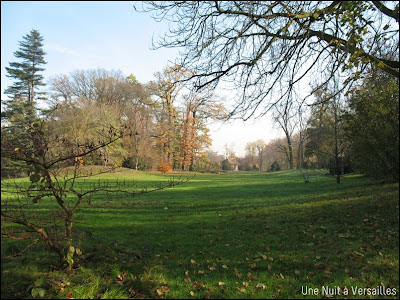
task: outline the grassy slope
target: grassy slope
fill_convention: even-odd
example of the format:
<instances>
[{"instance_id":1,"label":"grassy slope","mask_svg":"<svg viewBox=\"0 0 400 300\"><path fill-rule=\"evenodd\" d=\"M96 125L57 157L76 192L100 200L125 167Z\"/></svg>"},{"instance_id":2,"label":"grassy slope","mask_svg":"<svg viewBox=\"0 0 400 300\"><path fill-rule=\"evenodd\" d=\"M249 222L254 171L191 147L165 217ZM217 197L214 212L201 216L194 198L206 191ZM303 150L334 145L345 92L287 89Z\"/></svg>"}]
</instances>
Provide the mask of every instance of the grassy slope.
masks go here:
<instances>
[{"instance_id":1,"label":"grassy slope","mask_svg":"<svg viewBox=\"0 0 400 300\"><path fill-rule=\"evenodd\" d=\"M82 207L78 229L88 229L93 235L85 240L83 249L96 249L94 257L81 265L74 276L68 278L61 272L50 272L51 257L38 246L39 254L32 251L21 257L2 261L2 297L27 297L33 288L45 288L45 297L104 298L155 298L311 298L302 294L302 287L317 288L322 292L322 286L348 288L352 287L375 288L382 285L393 288L399 293L399 203L398 184L371 184L367 178L353 175L345 177L339 186L332 177L321 176L311 177L309 183L304 183L297 170L265 174L235 173L221 175L199 174L185 185L132 198L103 195ZM165 180L165 176L124 170L121 174L102 175L112 180L123 177L150 185L154 182ZM2 239L2 253L7 254L8 245ZM362 298L374 296L363 295L358 297Z\"/></svg>"}]
</instances>

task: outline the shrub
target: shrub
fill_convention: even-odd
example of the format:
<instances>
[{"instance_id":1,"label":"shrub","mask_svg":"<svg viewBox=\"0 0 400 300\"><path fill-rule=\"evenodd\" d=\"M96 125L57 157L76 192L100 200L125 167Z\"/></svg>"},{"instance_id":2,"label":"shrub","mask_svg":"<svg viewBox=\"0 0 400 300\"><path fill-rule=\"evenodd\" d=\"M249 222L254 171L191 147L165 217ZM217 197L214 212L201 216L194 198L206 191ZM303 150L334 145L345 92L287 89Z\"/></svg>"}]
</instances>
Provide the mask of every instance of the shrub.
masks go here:
<instances>
[{"instance_id":1,"label":"shrub","mask_svg":"<svg viewBox=\"0 0 400 300\"><path fill-rule=\"evenodd\" d=\"M160 166L159 164L158 170L164 174L169 173L173 172L172 171L172 168L168 161L161 161Z\"/></svg>"},{"instance_id":2,"label":"shrub","mask_svg":"<svg viewBox=\"0 0 400 300\"><path fill-rule=\"evenodd\" d=\"M270 170L273 171L280 171L281 169L281 168L278 162L276 161L274 161L271 165Z\"/></svg>"}]
</instances>

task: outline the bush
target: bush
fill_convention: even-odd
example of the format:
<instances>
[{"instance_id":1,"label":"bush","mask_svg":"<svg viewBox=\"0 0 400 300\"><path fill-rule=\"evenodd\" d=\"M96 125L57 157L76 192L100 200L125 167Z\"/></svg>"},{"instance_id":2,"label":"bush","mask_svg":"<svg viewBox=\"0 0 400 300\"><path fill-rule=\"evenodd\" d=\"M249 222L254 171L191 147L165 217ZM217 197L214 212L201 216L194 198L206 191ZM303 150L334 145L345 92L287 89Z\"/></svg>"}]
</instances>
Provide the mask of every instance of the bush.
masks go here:
<instances>
[{"instance_id":1,"label":"bush","mask_svg":"<svg viewBox=\"0 0 400 300\"><path fill-rule=\"evenodd\" d=\"M222 169L223 171L227 171L232 169L231 165L228 159L224 159L226 160L222 161Z\"/></svg>"},{"instance_id":2,"label":"bush","mask_svg":"<svg viewBox=\"0 0 400 300\"><path fill-rule=\"evenodd\" d=\"M281 168L278 162L276 161L274 161L271 166L270 169L272 171L280 171L281 169Z\"/></svg>"},{"instance_id":3,"label":"bush","mask_svg":"<svg viewBox=\"0 0 400 300\"><path fill-rule=\"evenodd\" d=\"M164 174L169 173L173 172L172 171L172 168L168 161L161 161L160 166L159 164L158 170Z\"/></svg>"}]
</instances>

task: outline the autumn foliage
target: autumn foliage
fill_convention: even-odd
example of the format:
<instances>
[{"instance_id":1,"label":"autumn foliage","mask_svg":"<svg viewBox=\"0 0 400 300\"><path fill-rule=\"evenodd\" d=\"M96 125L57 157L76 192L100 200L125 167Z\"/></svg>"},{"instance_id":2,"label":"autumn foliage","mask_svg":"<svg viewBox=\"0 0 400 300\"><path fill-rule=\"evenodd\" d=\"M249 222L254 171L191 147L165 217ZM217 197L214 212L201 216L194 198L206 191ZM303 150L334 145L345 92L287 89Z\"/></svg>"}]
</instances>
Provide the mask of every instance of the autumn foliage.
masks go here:
<instances>
[{"instance_id":1,"label":"autumn foliage","mask_svg":"<svg viewBox=\"0 0 400 300\"><path fill-rule=\"evenodd\" d=\"M158 170L164 174L170 173L172 172L172 168L168 161L161 161L160 166L159 164Z\"/></svg>"}]
</instances>

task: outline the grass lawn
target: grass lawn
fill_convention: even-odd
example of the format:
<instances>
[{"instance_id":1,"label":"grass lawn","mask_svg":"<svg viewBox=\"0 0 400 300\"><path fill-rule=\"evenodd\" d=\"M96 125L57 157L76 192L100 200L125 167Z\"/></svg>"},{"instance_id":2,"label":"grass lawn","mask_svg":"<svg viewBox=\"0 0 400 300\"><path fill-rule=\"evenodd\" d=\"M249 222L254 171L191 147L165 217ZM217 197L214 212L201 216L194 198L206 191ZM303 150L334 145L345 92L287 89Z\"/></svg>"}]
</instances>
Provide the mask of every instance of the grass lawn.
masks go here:
<instances>
[{"instance_id":1,"label":"grass lawn","mask_svg":"<svg viewBox=\"0 0 400 300\"><path fill-rule=\"evenodd\" d=\"M374 183L368 178L356 175L346 175L338 186L333 177L315 173L306 184L298 170L262 174L242 172L222 174L198 174L184 185L131 198L112 195L100 195L92 199L91 204L83 203L75 226L76 230L88 233L82 244L82 250L95 254L81 264L72 277L51 268L58 258L38 243L22 256L2 260L1 298L32 298L32 294L50 298L207 298L326 298L333 294L334 298L399 298L399 185ZM118 173L100 175L110 181L123 178L150 186L176 175L151 174L125 169ZM10 255L15 247L14 242L2 238L2 256ZM383 296L388 290L395 291L395 295ZM350 295L344 295L346 286Z\"/></svg>"}]
</instances>

